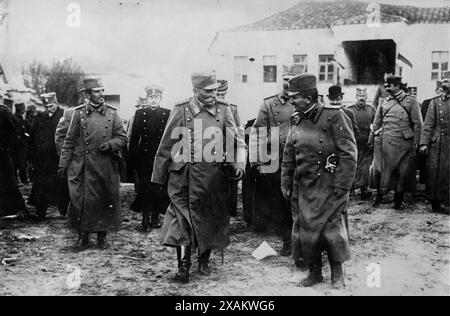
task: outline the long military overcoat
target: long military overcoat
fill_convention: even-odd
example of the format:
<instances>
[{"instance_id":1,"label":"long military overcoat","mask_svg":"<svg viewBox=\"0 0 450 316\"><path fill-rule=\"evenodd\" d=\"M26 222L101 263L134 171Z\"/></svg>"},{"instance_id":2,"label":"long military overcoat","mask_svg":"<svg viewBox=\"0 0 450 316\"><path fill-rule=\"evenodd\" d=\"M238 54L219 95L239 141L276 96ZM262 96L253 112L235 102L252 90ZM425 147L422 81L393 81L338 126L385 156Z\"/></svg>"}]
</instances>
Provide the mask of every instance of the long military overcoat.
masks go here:
<instances>
[{"instance_id":1,"label":"long military overcoat","mask_svg":"<svg viewBox=\"0 0 450 316\"><path fill-rule=\"evenodd\" d=\"M392 190L399 192L415 192L416 160L416 148L419 143L423 122L418 103L415 97L402 92L397 98L391 96L378 107L375 116L373 125L374 141L374 156L370 172L370 184L371 188L378 189L384 194Z\"/></svg>"},{"instance_id":2,"label":"long military overcoat","mask_svg":"<svg viewBox=\"0 0 450 316\"><path fill-rule=\"evenodd\" d=\"M290 118L294 111L293 105L289 103L280 95L276 95L264 99L253 127L254 129L250 136L249 156L252 167L258 166L262 166L264 172L257 175L255 183L253 205L253 222L255 231L264 231L269 228L275 228L278 230L282 230L289 234L291 227L292 220L290 206L283 197L280 190L281 176L281 166L283 158L283 152L289 130ZM267 161L267 157L263 157L261 153L269 153L271 161ZM273 165L275 169L266 169L267 165ZM271 143L276 139L278 144ZM275 132L279 133L277 139Z\"/></svg>"},{"instance_id":3,"label":"long military overcoat","mask_svg":"<svg viewBox=\"0 0 450 316\"><path fill-rule=\"evenodd\" d=\"M130 134L129 159L130 167L137 172L138 178L138 191L135 199L131 206L132 210L138 212L147 212L164 213L169 205L169 199L166 191L162 186L151 183L154 161L166 124L170 114L170 110L159 107L155 109L148 108L137 110L134 117Z\"/></svg>"},{"instance_id":4,"label":"long military overcoat","mask_svg":"<svg viewBox=\"0 0 450 316\"><path fill-rule=\"evenodd\" d=\"M356 172L357 154L356 142L353 134L351 121L341 108L326 107L319 103L307 116L298 114L293 115L292 122L284 153L281 188L292 191L291 204L294 221L292 232L292 249L294 258L303 258L307 264L312 264L319 258L322 250L327 249L333 261L343 262L351 258L347 231L343 215L346 211L349 198L349 191L352 186ZM327 158L334 154L336 167L334 174L325 170ZM333 191L337 188L343 190L344 195L338 195Z\"/></svg>"},{"instance_id":5,"label":"long military overcoat","mask_svg":"<svg viewBox=\"0 0 450 316\"><path fill-rule=\"evenodd\" d=\"M359 134L355 136L358 150L357 169L354 184L354 189L369 186L369 171L373 156L373 148L368 145L371 124L372 124L374 119L376 110L373 106L366 104L363 105L355 104L347 108L354 112L358 128Z\"/></svg>"},{"instance_id":6,"label":"long military overcoat","mask_svg":"<svg viewBox=\"0 0 450 316\"><path fill-rule=\"evenodd\" d=\"M168 193L171 203L167 210L161 232L162 243L169 246L197 246L200 253L212 249L225 249L229 244L229 221L230 217L226 191L229 173L226 166L222 163L225 152L232 167L245 169L245 145L244 140L240 138L229 105L218 101L215 107L207 109L194 97L188 101L175 105L172 111L156 156L153 170L152 181L162 185L167 184ZM203 153L215 154L215 160L210 162ZM236 139L237 145L237 151L232 155Z\"/></svg>"},{"instance_id":7,"label":"long military overcoat","mask_svg":"<svg viewBox=\"0 0 450 316\"><path fill-rule=\"evenodd\" d=\"M121 229L122 217L119 193L120 180L117 153L126 146L128 139L125 132L122 121L115 108L105 104L96 109L89 103L75 108L63 147L60 160L59 167L67 168L70 194L71 200L68 215L70 227L80 232L105 232L117 231ZM107 153L101 152L99 146L105 143L109 143L111 151Z\"/></svg>"},{"instance_id":8,"label":"long military overcoat","mask_svg":"<svg viewBox=\"0 0 450 316\"><path fill-rule=\"evenodd\" d=\"M427 191L431 199L441 201L447 205L449 204L449 181L450 175L449 170L450 158L449 153L450 149L450 99L445 99L441 96L432 100L429 106L421 136L420 144L429 146L429 154L426 163L426 179Z\"/></svg>"}]
</instances>

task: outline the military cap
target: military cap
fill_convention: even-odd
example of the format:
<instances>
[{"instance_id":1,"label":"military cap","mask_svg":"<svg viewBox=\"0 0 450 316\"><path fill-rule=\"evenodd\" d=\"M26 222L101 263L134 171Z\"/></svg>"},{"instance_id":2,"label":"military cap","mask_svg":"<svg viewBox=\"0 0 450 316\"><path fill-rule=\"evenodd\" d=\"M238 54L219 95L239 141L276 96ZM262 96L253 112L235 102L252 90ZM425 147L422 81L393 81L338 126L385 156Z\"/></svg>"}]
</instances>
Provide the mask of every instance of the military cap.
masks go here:
<instances>
[{"instance_id":1,"label":"military cap","mask_svg":"<svg viewBox=\"0 0 450 316\"><path fill-rule=\"evenodd\" d=\"M317 89L317 81L315 76L311 74L302 74L294 77L289 80L289 93L288 91L289 96L297 95L297 94Z\"/></svg>"},{"instance_id":2,"label":"military cap","mask_svg":"<svg viewBox=\"0 0 450 316\"><path fill-rule=\"evenodd\" d=\"M328 97L330 98L328 99L334 100L338 98L343 96L345 94L343 93L342 92L342 88L340 86L334 85L330 87L328 91L329 91Z\"/></svg>"},{"instance_id":3,"label":"military cap","mask_svg":"<svg viewBox=\"0 0 450 316\"><path fill-rule=\"evenodd\" d=\"M157 85L150 85L145 88L145 93L146 91L147 96L152 95L157 95L161 96L163 93L164 89L161 87Z\"/></svg>"},{"instance_id":4,"label":"military cap","mask_svg":"<svg viewBox=\"0 0 450 316\"><path fill-rule=\"evenodd\" d=\"M442 80L450 80L450 71L445 71L442 75Z\"/></svg>"},{"instance_id":5,"label":"military cap","mask_svg":"<svg viewBox=\"0 0 450 316\"><path fill-rule=\"evenodd\" d=\"M415 95L416 97L418 89L417 87L408 87L408 93L412 95Z\"/></svg>"},{"instance_id":6,"label":"military cap","mask_svg":"<svg viewBox=\"0 0 450 316\"><path fill-rule=\"evenodd\" d=\"M57 102L56 93L54 92L49 93L41 94L40 97L44 106L48 107L51 106Z\"/></svg>"},{"instance_id":7,"label":"military cap","mask_svg":"<svg viewBox=\"0 0 450 316\"><path fill-rule=\"evenodd\" d=\"M228 81L226 80L220 79L222 80L217 80L217 81L220 85L217 92L220 94L225 94L227 92L228 88Z\"/></svg>"},{"instance_id":8,"label":"military cap","mask_svg":"<svg viewBox=\"0 0 450 316\"><path fill-rule=\"evenodd\" d=\"M367 94L367 88L365 87L357 87L356 89L356 93L359 94Z\"/></svg>"},{"instance_id":9,"label":"military cap","mask_svg":"<svg viewBox=\"0 0 450 316\"><path fill-rule=\"evenodd\" d=\"M103 90L104 88L100 79L94 78L86 78L88 79L84 79L82 85L82 89L79 91L90 91Z\"/></svg>"},{"instance_id":10,"label":"military cap","mask_svg":"<svg viewBox=\"0 0 450 316\"><path fill-rule=\"evenodd\" d=\"M193 73L191 76L192 83L194 88L197 89L209 90L213 90L217 89L220 85L217 81L215 76L210 74L198 73Z\"/></svg>"},{"instance_id":11,"label":"military cap","mask_svg":"<svg viewBox=\"0 0 450 316\"><path fill-rule=\"evenodd\" d=\"M392 84L397 85L402 83L402 77L394 75L387 75L385 81L388 84Z\"/></svg>"}]
</instances>

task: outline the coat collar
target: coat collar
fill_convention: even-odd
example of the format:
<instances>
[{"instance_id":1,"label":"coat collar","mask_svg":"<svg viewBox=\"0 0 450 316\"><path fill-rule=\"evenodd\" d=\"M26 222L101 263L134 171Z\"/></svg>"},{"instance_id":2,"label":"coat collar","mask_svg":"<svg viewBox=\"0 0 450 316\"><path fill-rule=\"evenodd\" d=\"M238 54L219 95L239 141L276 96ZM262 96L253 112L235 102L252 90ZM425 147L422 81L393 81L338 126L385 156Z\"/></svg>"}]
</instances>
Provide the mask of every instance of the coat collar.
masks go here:
<instances>
[{"instance_id":1,"label":"coat collar","mask_svg":"<svg viewBox=\"0 0 450 316\"><path fill-rule=\"evenodd\" d=\"M283 105L287 103L288 100L286 100L282 93L278 93L277 97L278 97L279 102Z\"/></svg>"},{"instance_id":2,"label":"coat collar","mask_svg":"<svg viewBox=\"0 0 450 316\"><path fill-rule=\"evenodd\" d=\"M196 98L192 98L190 102L190 107L194 117L196 116L203 110L213 116L216 116L217 112L217 102L215 106L211 107L207 107L201 102Z\"/></svg>"},{"instance_id":3,"label":"coat collar","mask_svg":"<svg viewBox=\"0 0 450 316\"><path fill-rule=\"evenodd\" d=\"M317 102L312 108L305 113L301 112L296 112L291 116L291 120L292 124L297 125L303 120L310 120L314 123L318 123L317 122L324 108L323 104L319 102Z\"/></svg>"},{"instance_id":4,"label":"coat collar","mask_svg":"<svg viewBox=\"0 0 450 316\"><path fill-rule=\"evenodd\" d=\"M402 102L405 98L407 94L403 91L401 91L394 96L390 95L388 98L388 100L392 100L396 99L397 101Z\"/></svg>"},{"instance_id":5,"label":"coat collar","mask_svg":"<svg viewBox=\"0 0 450 316\"><path fill-rule=\"evenodd\" d=\"M94 107L90 101L85 107L88 115L93 112L96 111L104 115L106 110L106 105L105 103L101 105L97 108Z\"/></svg>"}]
</instances>

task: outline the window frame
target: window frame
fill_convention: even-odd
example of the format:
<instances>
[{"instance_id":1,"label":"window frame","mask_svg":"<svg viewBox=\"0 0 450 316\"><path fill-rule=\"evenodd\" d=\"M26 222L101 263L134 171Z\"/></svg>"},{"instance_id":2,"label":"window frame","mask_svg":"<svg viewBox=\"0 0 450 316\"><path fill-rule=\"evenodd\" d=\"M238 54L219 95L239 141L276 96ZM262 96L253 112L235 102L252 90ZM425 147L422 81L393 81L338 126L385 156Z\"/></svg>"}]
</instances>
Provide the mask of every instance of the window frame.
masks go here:
<instances>
[{"instance_id":1,"label":"window frame","mask_svg":"<svg viewBox=\"0 0 450 316\"><path fill-rule=\"evenodd\" d=\"M336 78L336 74L337 68L335 62L334 64L334 55L332 54L320 54L318 57L318 67L319 65L318 74L318 82L323 83L334 83ZM327 61L323 62L321 61L321 57L325 57ZM332 72L328 71L330 66L333 66L333 70ZM321 67L324 66L325 68L325 72L321 72ZM324 75L325 79L321 81L321 75ZM330 80L328 79L330 75L332 75L332 79Z\"/></svg>"},{"instance_id":2,"label":"window frame","mask_svg":"<svg viewBox=\"0 0 450 316\"><path fill-rule=\"evenodd\" d=\"M449 51L432 51L431 54L431 80L436 81L441 80L442 78L442 74L446 71L450 70L449 68L449 64L450 56ZM434 55L438 55L438 60L435 59ZM446 64L446 69L442 69L444 64ZM435 64L437 64L437 68L433 68ZM445 59L442 57L446 55Z\"/></svg>"}]
</instances>

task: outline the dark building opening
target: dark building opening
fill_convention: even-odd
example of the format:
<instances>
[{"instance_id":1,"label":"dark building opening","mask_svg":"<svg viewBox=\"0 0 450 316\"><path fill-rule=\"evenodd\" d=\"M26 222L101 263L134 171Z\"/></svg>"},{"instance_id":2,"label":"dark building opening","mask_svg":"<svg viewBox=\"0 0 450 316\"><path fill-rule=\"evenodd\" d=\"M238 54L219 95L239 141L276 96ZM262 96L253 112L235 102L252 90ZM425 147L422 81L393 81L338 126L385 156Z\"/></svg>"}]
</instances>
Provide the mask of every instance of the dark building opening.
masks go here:
<instances>
[{"instance_id":1,"label":"dark building opening","mask_svg":"<svg viewBox=\"0 0 450 316\"><path fill-rule=\"evenodd\" d=\"M365 41L347 41L343 42L343 48L350 62L352 77L352 81L356 84L380 84L384 82L384 73L395 73L396 57L396 43L392 40L367 40Z\"/></svg>"}]
</instances>

